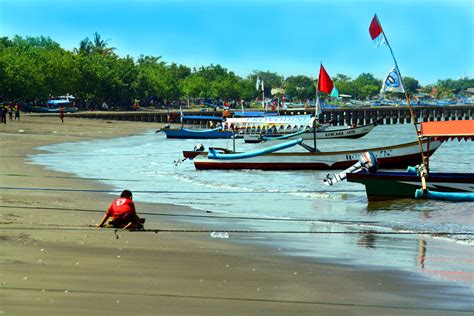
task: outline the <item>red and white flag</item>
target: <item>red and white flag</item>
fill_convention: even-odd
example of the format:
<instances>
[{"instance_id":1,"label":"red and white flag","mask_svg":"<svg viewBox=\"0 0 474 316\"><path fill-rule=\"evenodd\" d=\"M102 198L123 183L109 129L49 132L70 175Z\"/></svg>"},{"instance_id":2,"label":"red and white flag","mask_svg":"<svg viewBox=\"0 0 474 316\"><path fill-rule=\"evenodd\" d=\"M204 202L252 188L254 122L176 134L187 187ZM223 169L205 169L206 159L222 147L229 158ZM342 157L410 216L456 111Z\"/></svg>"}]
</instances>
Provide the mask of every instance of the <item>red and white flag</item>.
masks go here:
<instances>
[{"instance_id":1,"label":"red and white flag","mask_svg":"<svg viewBox=\"0 0 474 316\"><path fill-rule=\"evenodd\" d=\"M377 47L378 45L386 43L385 36L383 30L376 14L374 16L369 27L369 32L372 39L376 45Z\"/></svg>"},{"instance_id":2,"label":"red and white flag","mask_svg":"<svg viewBox=\"0 0 474 316\"><path fill-rule=\"evenodd\" d=\"M326 71L322 64L321 63L318 84L318 91L323 92L330 94L334 87L334 85L330 77Z\"/></svg>"}]
</instances>

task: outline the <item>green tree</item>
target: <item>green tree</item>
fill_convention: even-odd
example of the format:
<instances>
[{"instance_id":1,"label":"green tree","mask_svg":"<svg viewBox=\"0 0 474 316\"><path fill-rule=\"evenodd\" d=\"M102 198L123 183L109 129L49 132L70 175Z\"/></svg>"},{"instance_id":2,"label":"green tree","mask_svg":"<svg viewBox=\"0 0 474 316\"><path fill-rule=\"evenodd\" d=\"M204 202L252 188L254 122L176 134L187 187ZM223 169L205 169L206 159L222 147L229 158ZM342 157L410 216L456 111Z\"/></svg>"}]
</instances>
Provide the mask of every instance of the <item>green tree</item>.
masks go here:
<instances>
[{"instance_id":1,"label":"green tree","mask_svg":"<svg viewBox=\"0 0 474 316\"><path fill-rule=\"evenodd\" d=\"M374 78L373 74L367 73L363 73L357 77L353 82L355 89L353 96L358 99L366 99L374 96L378 94L380 90L382 84L381 80Z\"/></svg>"},{"instance_id":2,"label":"green tree","mask_svg":"<svg viewBox=\"0 0 474 316\"><path fill-rule=\"evenodd\" d=\"M302 100L311 99L315 97L316 90L315 85L312 79L306 76L301 75L297 76L291 76L285 79L285 91L288 98L297 100L302 101Z\"/></svg>"},{"instance_id":3,"label":"green tree","mask_svg":"<svg viewBox=\"0 0 474 316\"><path fill-rule=\"evenodd\" d=\"M181 87L182 93L185 96L189 98L193 98L204 97L204 95L200 94L205 90L206 84L206 79L196 73L193 73L185 78L181 83Z\"/></svg>"},{"instance_id":4,"label":"green tree","mask_svg":"<svg viewBox=\"0 0 474 316\"><path fill-rule=\"evenodd\" d=\"M405 90L408 94L412 95L416 93L420 87L418 80L415 79L411 77L403 77L403 85Z\"/></svg>"},{"instance_id":5,"label":"green tree","mask_svg":"<svg viewBox=\"0 0 474 316\"><path fill-rule=\"evenodd\" d=\"M342 74L337 74L334 78L333 82L339 92L339 94L344 94L354 96L357 94L356 90L356 86L353 82L350 77Z\"/></svg>"}]
</instances>

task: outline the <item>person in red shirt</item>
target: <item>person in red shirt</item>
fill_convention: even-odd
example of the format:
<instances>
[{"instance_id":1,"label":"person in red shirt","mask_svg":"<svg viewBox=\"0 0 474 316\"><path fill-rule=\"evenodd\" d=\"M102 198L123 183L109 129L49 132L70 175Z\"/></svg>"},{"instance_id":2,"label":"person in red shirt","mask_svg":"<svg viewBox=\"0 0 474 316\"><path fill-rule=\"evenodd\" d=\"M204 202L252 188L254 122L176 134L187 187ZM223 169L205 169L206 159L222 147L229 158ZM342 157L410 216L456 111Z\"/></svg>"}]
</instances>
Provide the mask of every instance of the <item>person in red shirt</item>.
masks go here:
<instances>
[{"instance_id":1,"label":"person in red shirt","mask_svg":"<svg viewBox=\"0 0 474 316\"><path fill-rule=\"evenodd\" d=\"M132 200L132 192L128 190L124 190L121 194L120 198L114 200L110 205L106 213L99 224L95 225L98 227L103 227L107 220L107 219L111 218L105 227L129 229L143 229L143 224L145 221L145 219L139 217L136 213L134 202Z\"/></svg>"},{"instance_id":2,"label":"person in red shirt","mask_svg":"<svg viewBox=\"0 0 474 316\"><path fill-rule=\"evenodd\" d=\"M64 106L62 104L59 109L60 118L62 123L64 122L64 112L65 114L64 110Z\"/></svg>"}]
</instances>

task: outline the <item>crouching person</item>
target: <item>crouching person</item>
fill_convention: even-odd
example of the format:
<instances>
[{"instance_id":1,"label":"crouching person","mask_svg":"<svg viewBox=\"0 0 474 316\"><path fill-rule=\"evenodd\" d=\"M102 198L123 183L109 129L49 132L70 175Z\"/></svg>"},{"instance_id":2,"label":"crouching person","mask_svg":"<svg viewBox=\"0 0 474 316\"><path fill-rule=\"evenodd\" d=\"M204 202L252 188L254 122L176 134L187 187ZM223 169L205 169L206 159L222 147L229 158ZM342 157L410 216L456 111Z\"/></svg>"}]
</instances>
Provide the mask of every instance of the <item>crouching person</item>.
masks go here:
<instances>
[{"instance_id":1,"label":"crouching person","mask_svg":"<svg viewBox=\"0 0 474 316\"><path fill-rule=\"evenodd\" d=\"M140 218L136 213L134 202L132 200L132 192L128 190L125 190L121 193L120 198L114 200L110 205L106 213L99 224L95 225L98 227L105 227L112 228L135 229L143 229L145 220L144 218ZM107 223L107 221L110 217L110 219Z\"/></svg>"}]
</instances>

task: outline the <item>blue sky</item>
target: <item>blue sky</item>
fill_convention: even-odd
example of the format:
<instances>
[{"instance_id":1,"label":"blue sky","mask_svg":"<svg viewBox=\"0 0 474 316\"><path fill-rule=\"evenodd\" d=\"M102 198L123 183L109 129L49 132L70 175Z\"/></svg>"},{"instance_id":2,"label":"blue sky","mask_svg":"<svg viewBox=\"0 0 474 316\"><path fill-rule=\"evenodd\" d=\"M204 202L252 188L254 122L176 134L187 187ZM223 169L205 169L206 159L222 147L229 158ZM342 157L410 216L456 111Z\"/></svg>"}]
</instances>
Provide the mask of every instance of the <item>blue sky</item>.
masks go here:
<instances>
[{"instance_id":1,"label":"blue sky","mask_svg":"<svg viewBox=\"0 0 474 316\"><path fill-rule=\"evenodd\" d=\"M48 36L66 49L74 49L84 37L92 38L93 32L98 32L122 56L129 55L136 57L143 55L161 56L164 61L182 64L192 67L213 64L219 64L243 77L255 70L272 71L284 76L304 74L313 77L317 77L321 60L331 77L340 72L354 78L364 72L369 72L379 79L383 78L394 64L387 47L375 48L368 33L368 27L375 12L378 16L397 59L402 75L417 78L423 85L435 82L439 79L474 77L474 0L399 0L395 1L381 0L352 1L346 0L259 0L255 1L211 0L194 1L186 0L153 1L97 0L0 0L0 36Z\"/></svg>"}]
</instances>

